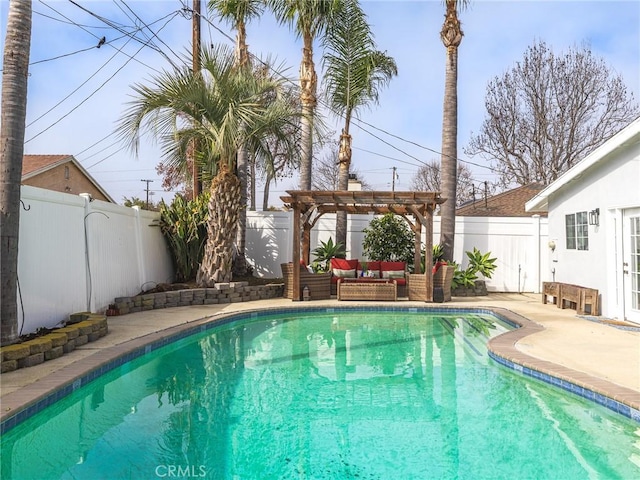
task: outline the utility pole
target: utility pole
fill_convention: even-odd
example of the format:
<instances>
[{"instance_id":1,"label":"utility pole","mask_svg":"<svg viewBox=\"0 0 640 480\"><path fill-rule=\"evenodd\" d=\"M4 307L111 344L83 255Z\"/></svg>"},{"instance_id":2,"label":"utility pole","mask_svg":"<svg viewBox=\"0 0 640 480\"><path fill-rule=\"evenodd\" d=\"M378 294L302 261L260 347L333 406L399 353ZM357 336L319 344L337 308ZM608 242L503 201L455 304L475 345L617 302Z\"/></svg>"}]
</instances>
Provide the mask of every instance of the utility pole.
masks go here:
<instances>
[{"instance_id":1,"label":"utility pole","mask_svg":"<svg viewBox=\"0 0 640 480\"><path fill-rule=\"evenodd\" d=\"M392 166L392 192L395 192L395 184L396 178L400 178L399 177L396 171L397 169L398 168L394 166L393 168Z\"/></svg>"},{"instance_id":2,"label":"utility pole","mask_svg":"<svg viewBox=\"0 0 640 480\"><path fill-rule=\"evenodd\" d=\"M149 183L151 183L155 180L147 179L141 179L142 182L146 182L146 209L149 210Z\"/></svg>"},{"instance_id":3,"label":"utility pole","mask_svg":"<svg viewBox=\"0 0 640 480\"><path fill-rule=\"evenodd\" d=\"M198 74L201 68L200 59L200 54L201 44L200 40L201 36L201 0L193 0L192 23L192 69L194 74ZM199 166L198 167L197 156L198 146L196 141L194 140L191 146L192 173L193 181L193 197L194 199L200 194L201 188Z\"/></svg>"}]
</instances>

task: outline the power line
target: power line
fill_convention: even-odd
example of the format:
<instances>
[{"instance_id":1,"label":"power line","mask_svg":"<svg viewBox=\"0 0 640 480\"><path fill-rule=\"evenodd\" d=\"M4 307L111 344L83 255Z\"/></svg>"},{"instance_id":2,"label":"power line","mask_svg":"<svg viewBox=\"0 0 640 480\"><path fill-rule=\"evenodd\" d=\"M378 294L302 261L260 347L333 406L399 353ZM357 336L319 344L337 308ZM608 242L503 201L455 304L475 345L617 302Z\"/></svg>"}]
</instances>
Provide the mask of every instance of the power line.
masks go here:
<instances>
[{"instance_id":1,"label":"power line","mask_svg":"<svg viewBox=\"0 0 640 480\"><path fill-rule=\"evenodd\" d=\"M26 125L28 127L32 125L41 119L69 98L82 87L85 85L94 77L113 60L114 60L120 51L127 45L130 40L128 40L123 47L119 49L104 63L90 76L76 88L73 90L65 97L49 109L34 120L33 120ZM36 137L32 137L31 139L24 141L26 143Z\"/></svg>"},{"instance_id":2,"label":"power line","mask_svg":"<svg viewBox=\"0 0 640 480\"><path fill-rule=\"evenodd\" d=\"M126 149L126 147L124 146L122 146L114 152L100 160L91 165L87 167L84 168L87 169L87 170L105 161L121 151Z\"/></svg>"},{"instance_id":3,"label":"power line","mask_svg":"<svg viewBox=\"0 0 640 480\"><path fill-rule=\"evenodd\" d=\"M159 53L175 68L176 66L171 58L163 50L153 43L154 37L159 39L158 34L152 31L151 30L148 25L144 24L153 34L151 38L145 38L144 41L136 37L134 33L128 31L122 26L113 21L101 16L78 4L73 0L67 0L71 3L82 10L118 31L130 37L143 45L143 47L147 46ZM152 23L156 23L169 16L172 16L171 20L181 12L179 11L175 11ZM136 28L133 32L140 32L142 28ZM161 29L165 27L166 23ZM176 54L170 49L172 53Z\"/></svg>"},{"instance_id":4,"label":"power line","mask_svg":"<svg viewBox=\"0 0 640 480\"><path fill-rule=\"evenodd\" d=\"M87 101L101 89L111 80L139 53L147 46L143 44L136 52L133 57L128 58L123 65L119 68L106 80L95 90L86 98L64 115L57 120L52 124L32 137L25 141L25 144L34 139L54 126L65 118ZM170 19L163 25L162 29L172 20ZM177 14L175 12L173 19Z\"/></svg>"},{"instance_id":5,"label":"power line","mask_svg":"<svg viewBox=\"0 0 640 480\"><path fill-rule=\"evenodd\" d=\"M170 46L166 43L152 30L150 26L141 19L123 0L120 2L125 5L130 12L141 22L143 26L153 34L151 38L155 37L170 51L171 51L176 58L180 58L178 54L176 54ZM134 23L135 25L135 20Z\"/></svg>"},{"instance_id":6,"label":"power line","mask_svg":"<svg viewBox=\"0 0 640 480\"><path fill-rule=\"evenodd\" d=\"M72 52L54 57L46 59L36 61L29 63L29 66L31 66L46 62L51 61L70 56L80 53L95 49L97 47L93 46L92 46L87 48Z\"/></svg>"},{"instance_id":7,"label":"power line","mask_svg":"<svg viewBox=\"0 0 640 480\"><path fill-rule=\"evenodd\" d=\"M87 147L83 150L79 152L75 155L73 156L78 156L82 154L88 150L92 148L98 144L104 141L108 138L114 135L113 131L105 136L101 139L95 142L88 147ZM117 141L109 145L112 146L119 142ZM94 153L88 157L86 158L90 158L96 154ZM98 153L104 150L105 149L103 149L96 153Z\"/></svg>"},{"instance_id":8,"label":"power line","mask_svg":"<svg viewBox=\"0 0 640 480\"><path fill-rule=\"evenodd\" d=\"M418 143L401 137L397 135L391 133L385 130L370 124L360 119L354 119L354 121L363 123L371 127L388 135L421 148L432 152L438 155L443 155L447 156L451 158L455 158L457 161L467 163L476 166L480 168L486 168L492 170L491 167L484 165L479 164L466 160L456 157L452 157L436 150L430 148L422 145Z\"/></svg>"},{"instance_id":9,"label":"power line","mask_svg":"<svg viewBox=\"0 0 640 480\"><path fill-rule=\"evenodd\" d=\"M39 15L46 18L62 23L76 26L81 27L95 29L108 29L112 27L95 25L96 26L89 25L85 25L70 21L64 21L58 18L44 14L33 9L33 15ZM43 3L45 2L40 2Z\"/></svg>"},{"instance_id":10,"label":"power line","mask_svg":"<svg viewBox=\"0 0 640 480\"><path fill-rule=\"evenodd\" d=\"M67 23L78 27L83 30L87 33L93 36L100 41L100 37L86 29L89 28L114 28L117 30L119 29L113 26L101 27L87 27L86 25L80 24L72 20L51 6L46 3L42 0L39 0L42 4L56 13L61 17L67 20L67 22L62 22L62 20L57 19L41 14L41 15L63 23ZM160 71L150 66L139 60L133 59L138 63L150 69L160 73ZM125 32L123 36L131 37L134 34L130 32ZM152 23L152 24L163 20L166 16L159 19ZM124 55L133 58L125 52L120 52ZM108 44L112 42L107 42Z\"/></svg>"},{"instance_id":11,"label":"power line","mask_svg":"<svg viewBox=\"0 0 640 480\"><path fill-rule=\"evenodd\" d=\"M417 159L420 163L422 165L417 165L410 162L393 157L382 154L365 149L358 147L352 147L352 149L361 151L384 158L385 158L409 165L415 167L419 168L427 163L425 163L425 162Z\"/></svg>"}]
</instances>

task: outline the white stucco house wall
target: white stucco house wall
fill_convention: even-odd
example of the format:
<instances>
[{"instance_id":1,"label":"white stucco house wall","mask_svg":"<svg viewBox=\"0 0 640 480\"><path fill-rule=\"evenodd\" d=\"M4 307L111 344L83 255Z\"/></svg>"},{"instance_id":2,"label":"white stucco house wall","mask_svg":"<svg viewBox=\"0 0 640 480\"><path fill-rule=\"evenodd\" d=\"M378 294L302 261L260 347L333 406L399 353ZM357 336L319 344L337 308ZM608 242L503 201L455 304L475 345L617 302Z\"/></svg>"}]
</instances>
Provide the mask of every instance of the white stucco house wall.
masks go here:
<instances>
[{"instance_id":1,"label":"white stucco house wall","mask_svg":"<svg viewBox=\"0 0 640 480\"><path fill-rule=\"evenodd\" d=\"M549 257L549 269L541 275L543 281L554 281L574 284L600 290L600 312L605 317L631 321L640 324L640 118L638 118L599 147L526 203L526 210L533 213L541 211L548 211L549 246L547 250Z\"/></svg>"}]
</instances>

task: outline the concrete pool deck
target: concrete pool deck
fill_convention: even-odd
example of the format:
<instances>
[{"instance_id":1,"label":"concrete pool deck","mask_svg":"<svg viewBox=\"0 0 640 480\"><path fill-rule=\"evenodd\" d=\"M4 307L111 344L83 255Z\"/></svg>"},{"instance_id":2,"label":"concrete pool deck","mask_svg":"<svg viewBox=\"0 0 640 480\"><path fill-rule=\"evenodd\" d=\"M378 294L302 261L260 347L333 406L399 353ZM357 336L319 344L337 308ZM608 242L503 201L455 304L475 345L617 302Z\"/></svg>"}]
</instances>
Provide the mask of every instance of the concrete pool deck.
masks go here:
<instances>
[{"instance_id":1,"label":"concrete pool deck","mask_svg":"<svg viewBox=\"0 0 640 480\"><path fill-rule=\"evenodd\" d=\"M510 360L589 388L640 411L640 329L628 330L578 317L575 311L558 309L555 305L542 305L539 294L514 294L492 293L485 297L456 298L445 304L428 304L403 300L396 302L340 302L334 299L307 303L294 303L287 299L275 299L220 305L209 305L153 310L108 318L109 332L107 336L85 345L62 357L39 365L2 374L0 378L0 418L4 420L20 409L37 401L53 391L133 348L139 347L170 334L178 329L207 322L213 317L242 311L294 307L345 307L359 305L373 306L422 307L497 308L528 319L526 327L510 333L491 343L491 350Z\"/></svg>"}]
</instances>

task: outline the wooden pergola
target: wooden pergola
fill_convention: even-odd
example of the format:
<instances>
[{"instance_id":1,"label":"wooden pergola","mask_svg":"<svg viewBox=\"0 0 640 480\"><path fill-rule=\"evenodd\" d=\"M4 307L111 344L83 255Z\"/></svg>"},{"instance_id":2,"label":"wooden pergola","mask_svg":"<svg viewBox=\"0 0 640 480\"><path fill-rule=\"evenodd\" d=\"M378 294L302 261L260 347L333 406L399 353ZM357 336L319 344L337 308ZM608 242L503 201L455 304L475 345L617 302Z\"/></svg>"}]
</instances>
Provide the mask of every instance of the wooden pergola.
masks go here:
<instances>
[{"instance_id":1,"label":"wooden pergola","mask_svg":"<svg viewBox=\"0 0 640 480\"><path fill-rule=\"evenodd\" d=\"M408 222L414 234L414 273L421 274L421 242L423 226L426 230L426 254L425 265L432 265L433 212L438 204L443 204L447 200L441 197L439 192L400 192L378 191L313 191L287 190L288 195L280 197L286 207L293 210L293 264L297 266L302 258L309 265L310 245L310 234L313 227L322 215L342 211L352 214L382 214L391 213L399 215ZM293 299L300 298L299 268L293 268ZM426 268L427 290L433 285L432 272L430 268Z\"/></svg>"}]
</instances>

